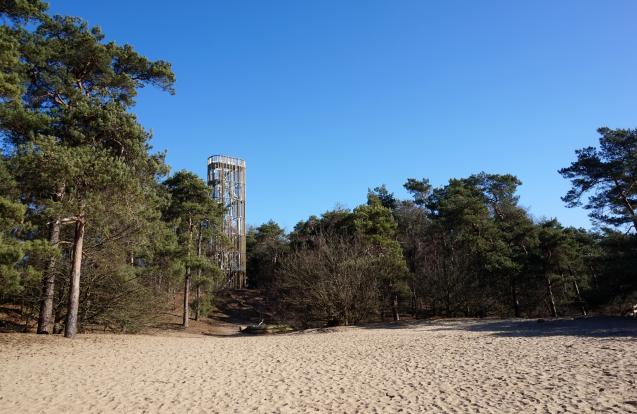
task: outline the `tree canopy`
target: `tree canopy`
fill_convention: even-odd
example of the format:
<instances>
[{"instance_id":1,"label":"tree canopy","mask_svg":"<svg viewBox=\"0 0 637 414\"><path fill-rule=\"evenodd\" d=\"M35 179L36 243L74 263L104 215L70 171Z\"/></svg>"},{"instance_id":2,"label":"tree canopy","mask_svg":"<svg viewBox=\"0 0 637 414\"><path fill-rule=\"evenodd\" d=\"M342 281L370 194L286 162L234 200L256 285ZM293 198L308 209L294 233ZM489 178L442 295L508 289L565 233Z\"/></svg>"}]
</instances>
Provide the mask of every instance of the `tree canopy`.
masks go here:
<instances>
[{"instance_id":1,"label":"tree canopy","mask_svg":"<svg viewBox=\"0 0 637 414\"><path fill-rule=\"evenodd\" d=\"M587 147L576 151L577 159L568 167L564 168L559 171L563 177L571 180L572 187L563 198L564 202L570 207L583 206L591 211L590 216L600 224L615 226L629 225L634 233L637 227L637 129L619 129L599 128L599 148L593 147ZM583 199L588 193L588 198Z\"/></svg>"}]
</instances>

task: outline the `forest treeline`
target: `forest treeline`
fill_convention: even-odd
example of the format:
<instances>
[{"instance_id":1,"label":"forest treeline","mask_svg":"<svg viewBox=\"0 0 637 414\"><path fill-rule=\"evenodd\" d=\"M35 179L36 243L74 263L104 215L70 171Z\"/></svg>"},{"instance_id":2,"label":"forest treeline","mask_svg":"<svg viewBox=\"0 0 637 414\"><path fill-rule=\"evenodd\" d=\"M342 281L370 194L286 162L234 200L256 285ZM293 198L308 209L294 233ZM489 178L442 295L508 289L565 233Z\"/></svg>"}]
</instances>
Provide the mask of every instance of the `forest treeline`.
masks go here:
<instances>
[{"instance_id":1,"label":"forest treeline","mask_svg":"<svg viewBox=\"0 0 637 414\"><path fill-rule=\"evenodd\" d=\"M170 175L164 154L151 151L151 136L131 111L139 88L155 87L172 95L176 78L168 62L148 60L129 45L107 41L102 31L79 18L47 15L47 4L36 0L0 0L0 133L3 137L0 164L0 301L5 318L2 329L13 323L45 333L61 332L70 337L90 327L130 332L137 330L174 305L175 296L183 294L182 325L209 312L215 292L228 282L216 259L227 243L222 231L223 207L212 200L210 188L197 175L183 170ZM348 324L381 318L398 318L401 314L462 316L485 315L566 315L601 310L619 311L635 301L636 275L637 131L602 128L599 147L578 150L574 162L559 172L573 184L563 200L570 206L589 208L596 231L564 227L556 220L534 221L518 203L517 190L521 183L515 176L481 173L435 188L425 179L409 179L405 184L413 199L400 201L383 186L368 191L368 202L352 210L338 209L299 223L289 235L272 221L252 230L248 236L248 278L252 287L264 289L276 319L301 327L319 323Z\"/></svg>"},{"instance_id":2,"label":"forest treeline","mask_svg":"<svg viewBox=\"0 0 637 414\"><path fill-rule=\"evenodd\" d=\"M624 313L637 304L637 248L635 232L637 225L637 131L600 128L599 146L576 150L576 161L558 172L573 185L562 200L570 207L582 206L590 211L596 230L566 227L554 219L534 220L519 203L517 192L521 182L513 175L480 173L461 179L451 179L445 186L433 187L427 179L408 179L404 185L413 198L399 201L384 185L368 191L367 203L351 210L338 209L300 221L288 235L273 220L249 231L248 239L248 279L252 286L265 289L277 318L299 326L311 326L317 323L345 324L387 318L397 319L401 313L417 316L482 316L491 315L519 317L585 315L592 311Z\"/></svg>"}]
</instances>

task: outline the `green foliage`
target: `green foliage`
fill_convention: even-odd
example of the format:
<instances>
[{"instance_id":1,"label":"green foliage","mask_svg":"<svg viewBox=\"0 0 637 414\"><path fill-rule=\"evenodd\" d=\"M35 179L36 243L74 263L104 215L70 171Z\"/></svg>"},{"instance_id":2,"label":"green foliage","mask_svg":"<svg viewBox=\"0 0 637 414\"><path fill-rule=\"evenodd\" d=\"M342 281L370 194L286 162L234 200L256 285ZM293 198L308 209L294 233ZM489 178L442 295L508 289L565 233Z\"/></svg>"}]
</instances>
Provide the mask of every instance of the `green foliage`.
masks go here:
<instances>
[{"instance_id":1,"label":"green foliage","mask_svg":"<svg viewBox=\"0 0 637 414\"><path fill-rule=\"evenodd\" d=\"M386 208L393 210L397 207L398 201L395 197L394 194L389 192L384 184L382 186L376 187L372 190L368 190L368 204L372 204L376 200Z\"/></svg>"},{"instance_id":2,"label":"green foliage","mask_svg":"<svg viewBox=\"0 0 637 414\"><path fill-rule=\"evenodd\" d=\"M13 236L23 222L26 208L10 196L15 193L15 183L6 168L6 163L4 159L0 159L0 186L2 191L0 194L0 298L7 295L12 294L19 293L21 289L20 271L18 265L25 255L25 245L14 238Z\"/></svg>"},{"instance_id":3,"label":"green foliage","mask_svg":"<svg viewBox=\"0 0 637 414\"><path fill-rule=\"evenodd\" d=\"M637 249L637 240L634 236L610 230L606 230L599 238L597 242L592 244L583 244L586 249L584 267L594 275L586 294L590 301L599 306L610 305L610 311L617 313L623 312L637 302Z\"/></svg>"},{"instance_id":4,"label":"green foliage","mask_svg":"<svg viewBox=\"0 0 637 414\"><path fill-rule=\"evenodd\" d=\"M22 249L19 266L21 297L29 300L34 309L41 296L38 280L44 269L56 279L56 321L64 316L66 280L59 277L69 274L74 235L69 227L62 227L59 260L54 260L57 248L46 252L50 224L58 220L67 223L80 219L86 222L84 241L79 319L81 324L102 323L111 327L130 328L154 310L158 303L164 302L157 293L157 277L149 276L150 268L161 269L164 283L177 266L172 258L174 247L160 219L160 211L166 200L158 181L167 171L163 154L150 154L150 135L129 111L139 88L151 84L172 93L175 78L167 62L151 61L140 55L130 46L106 42L100 28L91 28L80 18L44 15L46 5L36 1L2 1L0 12L15 24L3 26L0 32L0 44L7 46L0 54L0 131L4 137L18 191L13 203L19 201L29 229L11 233L13 243ZM32 16L33 24L23 25Z\"/></svg>"},{"instance_id":5,"label":"green foliage","mask_svg":"<svg viewBox=\"0 0 637 414\"><path fill-rule=\"evenodd\" d=\"M382 186L369 193L368 204L359 206L352 211L341 209L326 212L320 218L312 217L296 226L290 237L290 251L277 259L280 263L276 269L273 288L276 296L272 299L283 307L281 311L289 322L307 324L310 320L346 324L370 319L388 310L395 296L407 297L408 289L406 283L407 268L401 247L397 239L397 226L391 209L383 205L381 199L391 199ZM263 226L253 235L255 250L260 247L256 237L266 238L263 233L279 233L280 229L270 223ZM281 254L281 248L262 249L259 260L267 263L267 254Z\"/></svg>"},{"instance_id":6,"label":"green foliage","mask_svg":"<svg viewBox=\"0 0 637 414\"><path fill-rule=\"evenodd\" d=\"M211 212L215 207L215 203L212 199L211 189L198 177L194 173L183 170L178 172L163 183L170 195L170 202L164 212L164 215L167 220L174 220L179 221L180 225L191 225Z\"/></svg>"},{"instance_id":7,"label":"green foliage","mask_svg":"<svg viewBox=\"0 0 637 414\"><path fill-rule=\"evenodd\" d=\"M32 226L27 220L26 213L27 207L20 203L17 197L19 193L15 181L7 169L7 161L1 157L0 162L0 299L20 296L37 282L41 276L41 264L47 257L56 256L60 253L45 241L36 239L29 239L28 234Z\"/></svg>"},{"instance_id":8,"label":"green foliage","mask_svg":"<svg viewBox=\"0 0 637 414\"><path fill-rule=\"evenodd\" d=\"M380 199L371 197L366 205L362 205L356 208L353 212L353 227L356 234L362 235L370 238L379 243L386 243L395 239L396 233L396 225L391 210L383 205Z\"/></svg>"},{"instance_id":9,"label":"green foliage","mask_svg":"<svg viewBox=\"0 0 637 414\"><path fill-rule=\"evenodd\" d=\"M600 128L599 148L587 147L576 151L577 161L573 162L570 166L559 171L562 176L571 180L572 187L563 198L569 207L583 206L591 211L590 215L596 222L613 226L631 225L633 231L637 230L637 130ZM590 194L587 200L583 203L582 199L586 193Z\"/></svg>"},{"instance_id":10,"label":"green foliage","mask_svg":"<svg viewBox=\"0 0 637 414\"><path fill-rule=\"evenodd\" d=\"M191 311L194 313L198 311L200 315L208 315L214 306L213 297L210 295L205 295L198 298L195 298L190 304Z\"/></svg>"},{"instance_id":11,"label":"green foliage","mask_svg":"<svg viewBox=\"0 0 637 414\"><path fill-rule=\"evenodd\" d=\"M15 22L23 22L32 19L43 18L45 17L44 13L48 7L46 3L39 0L0 0L0 15L9 19Z\"/></svg>"},{"instance_id":12,"label":"green foliage","mask_svg":"<svg viewBox=\"0 0 637 414\"><path fill-rule=\"evenodd\" d=\"M211 242L219 245L224 242L222 230L223 207L212 198L211 189L198 177L192 173L185 171L180 171L162 183L171 200L163 210L163 219L170 223L174 228L180 250L179 259L183 264L184 270L183 274L186 281L184 288L184 295L189 295L191 281L197 288L197 294L204 292L204 296L198 296L193 305L199 313L208 309L206 299L216 285L222 273L212 252L207 253L202 250L203 244ZM187 326L189 308L184 305L184 326ZM193 272L197 272L194 279Z\"/></svg>"},{"instance_id":13,"label":"green foliage","mask_svg":"<svg viewBox=\"0 0 637 414\"><path fill-rule=\"evenodd\" d=\"M255 287L262 288L271 286L283 255L285 255L288 249L288 242L284 230L271 220L254 229L254 228L249 229L247 236L246 248L247 254L247 268L248 282L251 287Z\"/></svg>"},{"instance_id":14,"label":"green foliage","mask_svg":"<svg viewBox=\"0 0 637 414\"><path fill-rule=\"evenodd\" d=\"M596 224L613 228L603 228L597 242L583 242L586 250L583 254L587 259L580 267L588 267L588 271L594 275L594 288L585 294L596 304L615 303L620 311L626 302L637 299L637 274L635 264L637 260L636 238L637 222L637 129L611 129L603 127L599 129L599 147L586 147L576 151L577 159L570 166L559 171L561 175L571 181L571 188L563 198L568 207L582 206L591 211L590 215ZM618 233L615 229L627 229L626 233Z\"/></svg>"},{"instance_id":15,"label":"green foliage","mask_svg":"<svg viewBox=\"0 0 637 414\"><path fill-rule=\"evenodd\" d=\"M218 235L221 224L221 220L223 212L222 206L212 199L211 188L206 185L204 181L192 173L183 170L176 173L171 177L164 181L163 185L170 198L163 211L163 219L173 224L182 249L183 260L187 260L186 267L200 268L205 267L198 259L192 258L195 248L196 241L194 234L197 228L201 231L207 230L208 238Z\"/></svg>"},{"instance_id":16,"label":"green foliage","mask_svg":"<svg viewBox=\"0 0 637 414\"><path fill-rule=\"evenodd\" d=\"M410 177L404 185L404 187L414 198L415 204L420 206L424 205L426 201L430 194L432 187L428 179L424 178L420 180L418 180Z\"/></svg>"}]
</instances>

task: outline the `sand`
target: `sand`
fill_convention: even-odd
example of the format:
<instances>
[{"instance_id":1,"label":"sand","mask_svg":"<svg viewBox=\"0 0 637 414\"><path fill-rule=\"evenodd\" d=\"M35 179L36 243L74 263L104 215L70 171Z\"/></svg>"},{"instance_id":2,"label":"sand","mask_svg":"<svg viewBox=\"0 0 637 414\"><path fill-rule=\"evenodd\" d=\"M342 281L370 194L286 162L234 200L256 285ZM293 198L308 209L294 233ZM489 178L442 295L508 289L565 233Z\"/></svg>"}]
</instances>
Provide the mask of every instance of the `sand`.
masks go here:
<instances>
[{"instance_id":1,"label":"sand","mask_svg":"<svg viewBox=\"0 0 637 414\"><path fill-rule=\"evenodd\" d=\"M80 335L74 340L25 334L0 334L0 413L117 412L177 413L182 412L283 412L482 412L637 412L637 321L597 319L538 323L534 321L492 321L454 320L335 329L271 336Z\"/></svg>"}]
</instances>

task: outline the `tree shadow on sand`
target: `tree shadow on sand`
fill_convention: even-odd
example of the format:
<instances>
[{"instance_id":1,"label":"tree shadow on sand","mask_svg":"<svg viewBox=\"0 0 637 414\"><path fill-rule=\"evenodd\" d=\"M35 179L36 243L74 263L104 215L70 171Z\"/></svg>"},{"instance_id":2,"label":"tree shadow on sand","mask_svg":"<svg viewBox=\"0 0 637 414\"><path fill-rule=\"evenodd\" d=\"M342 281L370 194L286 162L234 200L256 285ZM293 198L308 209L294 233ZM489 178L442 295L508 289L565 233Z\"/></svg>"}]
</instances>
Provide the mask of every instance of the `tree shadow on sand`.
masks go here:
<instances>
[{"instance_id":1,"label":"tree shadow on sand","mask_svg":"<svg viewBox=\"0 0 637 414\"><path fill-rule=\"evenodd\" d=\"M457 331L461 330L473 332L480 332L500 337L536 337L571 336L605 338L613 337L630 338L637 338L637 318L617 317L588 317L586 318L563 318L542 320L532 319L444 319L395 324L376 324L363 327L370 329L414 329L427 327L426 331Z\"/></svg>"},{"instance_id":2,"label":"tree shadow on sand","mask_svg":"<svg viewBox=\"0 0 637 414\"><path fill-rule=\"evenodd\" d=\"M464 329L469 331L491 333L496 336L505 337L534 337L567 336L594 337L599 338L616 337L633 338L637 337L637 319L633 318L613 317L592 317L588 318L539 320L507 320L479 322L465 325Z\"/></svg>"}]
</instances>

